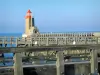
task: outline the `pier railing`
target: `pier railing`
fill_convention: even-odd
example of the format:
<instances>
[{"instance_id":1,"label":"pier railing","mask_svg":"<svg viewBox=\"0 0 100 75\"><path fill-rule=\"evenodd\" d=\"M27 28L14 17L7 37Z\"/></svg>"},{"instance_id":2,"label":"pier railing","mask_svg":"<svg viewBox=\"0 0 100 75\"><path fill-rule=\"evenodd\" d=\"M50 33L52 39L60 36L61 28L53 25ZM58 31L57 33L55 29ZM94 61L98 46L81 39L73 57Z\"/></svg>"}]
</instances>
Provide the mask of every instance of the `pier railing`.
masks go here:
<instances>
[{"instance_id":1,"label":"pier railing","mask_svg":"<svg viewBox=\"0 0 100 75\"><path fill-rule=\"evenodd\" d=\"M1 46L6 45L7 47L8 44L12 46L12 45L16 44L14 45L22 45L35 46L33 45L42 46L59 45L93 45L100 44L100 37L38 37L24 38L20 37L22 38L18 37L0 37L0 44Z\"/></svg>"}]
</instances>

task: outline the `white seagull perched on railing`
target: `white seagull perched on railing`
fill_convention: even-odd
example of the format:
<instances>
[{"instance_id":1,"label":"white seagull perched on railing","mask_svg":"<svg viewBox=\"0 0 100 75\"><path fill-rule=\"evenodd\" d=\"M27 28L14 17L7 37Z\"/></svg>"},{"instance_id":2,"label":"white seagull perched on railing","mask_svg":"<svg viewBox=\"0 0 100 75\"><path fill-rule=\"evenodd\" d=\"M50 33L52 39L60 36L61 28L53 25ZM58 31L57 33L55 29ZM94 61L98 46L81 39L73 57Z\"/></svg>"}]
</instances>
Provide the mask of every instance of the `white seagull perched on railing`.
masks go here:
<instances>
[{"instance_id":1,"label":"white seagull perched on railing","mask_svg":"<svg viewBox=\"0 0 100 75\"><path fill-rule=\"evenodd\" d=\"M77 44L75 43L77 42L73 41L73 45Z\"/></svg>"}]
</instances>

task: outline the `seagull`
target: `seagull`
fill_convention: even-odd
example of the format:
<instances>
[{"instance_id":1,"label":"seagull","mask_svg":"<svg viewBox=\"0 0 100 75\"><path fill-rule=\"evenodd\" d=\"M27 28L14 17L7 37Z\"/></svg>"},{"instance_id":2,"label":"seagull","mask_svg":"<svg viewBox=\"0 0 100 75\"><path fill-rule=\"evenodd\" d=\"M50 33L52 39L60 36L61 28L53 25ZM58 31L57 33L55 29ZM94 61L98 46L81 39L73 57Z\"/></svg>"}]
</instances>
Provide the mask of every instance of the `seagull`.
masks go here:
<instances>
[{"instance_id":1,"label":"seagull","mask_svg":"<svg viewBox=\"0 0 100 75\"><path fill-rule=\"evenodd\" d=\"M77 44L75 43L77 42L73 41L73 45Z\"/></svg>"},{"instance_id":2,"label":"seagull","mask_svg":"<svg viewBox=\"0 0 100 75\"><path fill-rule=\"evenodd\" d=\"M35 41L35 45L37 45L37 41Z\"/></svg>"}]
</instances>

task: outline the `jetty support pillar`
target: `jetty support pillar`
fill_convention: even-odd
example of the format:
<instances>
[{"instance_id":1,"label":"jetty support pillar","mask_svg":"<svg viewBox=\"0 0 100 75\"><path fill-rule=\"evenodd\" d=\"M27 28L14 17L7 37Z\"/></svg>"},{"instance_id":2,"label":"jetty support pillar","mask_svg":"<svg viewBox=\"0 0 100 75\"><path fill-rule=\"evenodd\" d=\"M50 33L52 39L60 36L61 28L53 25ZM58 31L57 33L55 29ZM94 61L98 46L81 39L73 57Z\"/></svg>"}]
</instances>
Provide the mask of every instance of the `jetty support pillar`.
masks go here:
<instances>
[{"instance_id":1,"label":"jetty support pillar","mask_svg":"<svg viewBox=\"0 0 100 75\"><path fill-rule=\"evenodd\" d=\"M56 69L57 75L64 75L64 56L63 51L58 51L56 55L57 60L56 63Z\"/></svg>"},{"instance_id":2,"label":"jetty support pillar","mask_svg":"<svg viewBox=\"0 0 100 75\"><path fill-rule=\"evenodd\" d=\"M22 58L21 53L15 53L14 58L14 75L23 75L23 69L22 62Z\"/></svg>"},{"instance_id":3,"label":"jetty support pillar","mask_svg":"<svg viewBox=\"0 0 100 75\"><path fill-rule=\"evenodd\" d=\"M90 53L91 57L90 61L91 65L91 74L96 74L94 75L98 74L98 63L97 54L97 50L92 49Z\"/></svg>"}]
</instances>

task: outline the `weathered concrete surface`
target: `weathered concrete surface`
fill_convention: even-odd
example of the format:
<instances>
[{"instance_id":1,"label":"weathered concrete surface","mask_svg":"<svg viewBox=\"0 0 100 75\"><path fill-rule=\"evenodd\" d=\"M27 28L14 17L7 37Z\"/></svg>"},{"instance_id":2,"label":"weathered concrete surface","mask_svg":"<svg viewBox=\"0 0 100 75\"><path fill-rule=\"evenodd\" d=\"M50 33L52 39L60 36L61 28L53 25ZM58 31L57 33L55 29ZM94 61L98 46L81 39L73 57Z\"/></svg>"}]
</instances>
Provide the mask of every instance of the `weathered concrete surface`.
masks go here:
<instances>
[{"instance_id":1,"label":"weathered concrete surface","mask_svg":"<svg viewBox=\"0 0 100 75\"><path fill-rule=\"evenodd\" d=\"M56 67L52 67L48 66L50 67L37 68L37 71L38 75L56 75Z\"/></svg>"},{"instance_id":2,"label":"weathered concrete surface","mask_svg":"<svg viewBox=\"0 0 100 75\"><path fill-rule=\"evenodd\" d=\"M85 74L88 75L90 72L90 65L88 64L75 64L74 67L75 71L75 75L81 74Z\"/></svg>"},{"instance_id":3,"label":"weathered concrete surface","mask_svg":"<svg viewBox=\"0 0 100 75\"><path fill-rule=\"evenodd\" d=\"M92 50L90 54L91 56L91 61L90 59L91 65L91 73L95 73L99 71L97 71L98 69L98 61L97 57L98 59L97 54L97 50Z\"/></svg>"},{"instance_id":4,"label":"weathered concrete surface","mask_svg":"<svg viewBox=\"0 0 100 75\"><path fill-rule=\"evenodd\" d=\"M90 65L88 64L80 64L74 65L75 64L71 65L65 65L65 75L79 75L83 73L86 75L88 75L90 72ZM36 68L36 71L38 75L57 75L56 68L57 67L46 66L48 67L40 67ZM28 71L28 70L27 69L27 71Z\"/></svg>"},{"instance_id":5,"label":"weathered concrete surface","mask_svg":"<svg viewBox=\"0 0 100 75\"><path fill-rule=\"evenodd\" d=\"M22 58L21 53L15 53L14 58L14 63L15 61L14 66L14 75L23 75L23 71L22 62Z\"/></svg>"},{"instance_id":6,"label":"weathered concrete surface","mask_svg":"<svg viewBox=\"0 0 100 75\"><path fill-rule=\"evenodd\" d=\"M58 51L60 52L57 52L56 56L57 60L56 63L56 67L57 75L64 75L64 55L62 51Z\"/></svg>"}]
</instances>

